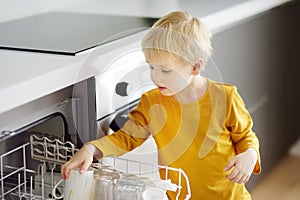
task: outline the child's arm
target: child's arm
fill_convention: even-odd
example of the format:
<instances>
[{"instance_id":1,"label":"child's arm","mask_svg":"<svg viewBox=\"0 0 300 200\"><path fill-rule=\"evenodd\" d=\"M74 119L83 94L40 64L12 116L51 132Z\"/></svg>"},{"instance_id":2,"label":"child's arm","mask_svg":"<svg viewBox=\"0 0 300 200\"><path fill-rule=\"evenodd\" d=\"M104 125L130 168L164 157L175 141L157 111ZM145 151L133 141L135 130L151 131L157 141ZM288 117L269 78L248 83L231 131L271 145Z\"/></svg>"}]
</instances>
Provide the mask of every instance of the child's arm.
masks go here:
<instances>
[{"instance_id":1,"label":"child's arm","mask_svg":"<svg viewBox=\"0 0 300 200\"><path fill-rule=\"evenodd\" d=\"M226 171L232 169L231 173L226 177L233 182L244 183L248 181L252 173L260 174L260 166L259 141L252 129L253 122L251 117L246 107L244 102L238 92L235 86L231 93L229 100L229 114L227 120L227 127L230 132L231 139L233 143L237 155L232 158L225 168Z\"/></svg>"},{"instance_id":2,"label":"child's arm","mask_svg":"<svg viewBox=\"0 0 300 200\"><path fill-rule=\"evenodd\" d=\"M102 156L102 152L93 145L91 144L85 144L72 158L61 167L61 177L62 175L63 179L67 179L69 176L71 168L72 169L78 168L80 169L80 173L84 173L92 163L94 157L98 159L100 159Z\"/></svg>"},{"instance_id":3,"label":"child's arm","mask_svg":"<svg viewBox=\"0 0 300 200\"><path fill-rule=\"evenodd\" d=\"M232 172L227 176L228 179L233 182L240 183L246 183L249 179L253 171L255 165L257 161L258 157L256 150L252 148L248 148L245 152L239 154L232 158L231 160L225 168L226 172L227 171L233 168Z\"/></svg>"},{"instance_id":4,"label":"child's arm","mask_svg":"<svg viewBox=\"0 0 300 200\"><path fill-rule=\"evenodd\" d=\"M64 179L68 178L71 169L78 168L80 169L80 173L84 173L92 163L94 158L99 159L104 157L113 155L115 156L119 156L130 151L136 147L141 145L150 135L150 134L147 128L148 123L145 117L143 110L149 111L147 101L145 95L141 96L141 100L136 108L130 112L129 117L130 118L120 130L110 135L91 141L86 144L67 162L62 166L61 171L61 175Z\"/></svg>"}]
</instances>

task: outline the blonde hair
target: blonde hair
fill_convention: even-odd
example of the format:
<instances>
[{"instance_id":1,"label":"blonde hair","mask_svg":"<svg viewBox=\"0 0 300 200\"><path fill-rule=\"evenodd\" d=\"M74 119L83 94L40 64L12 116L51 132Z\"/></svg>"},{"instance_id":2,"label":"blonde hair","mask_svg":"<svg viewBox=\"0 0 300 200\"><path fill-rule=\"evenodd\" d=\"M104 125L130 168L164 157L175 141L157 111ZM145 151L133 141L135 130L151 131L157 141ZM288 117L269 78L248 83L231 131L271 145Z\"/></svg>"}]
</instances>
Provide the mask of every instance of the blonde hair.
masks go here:
<instances>
[{"instance_id":1,"label":"blonde hair","mask_svg":"<svg viewBox=\"0 0 300 200\"><path fill-rule=\"evenodd\" d=\"M189 13L182 11L175 11L165 16L157 21L143 39L142 44L142 48L146 58L150 58L154 56L159 56L163 52L171 53L176 57L192 65L193 65L201 59L203 60L203 68L212 53L211 40L211 34L200 20L192 17Z\"/></svg>"}]
</instances>

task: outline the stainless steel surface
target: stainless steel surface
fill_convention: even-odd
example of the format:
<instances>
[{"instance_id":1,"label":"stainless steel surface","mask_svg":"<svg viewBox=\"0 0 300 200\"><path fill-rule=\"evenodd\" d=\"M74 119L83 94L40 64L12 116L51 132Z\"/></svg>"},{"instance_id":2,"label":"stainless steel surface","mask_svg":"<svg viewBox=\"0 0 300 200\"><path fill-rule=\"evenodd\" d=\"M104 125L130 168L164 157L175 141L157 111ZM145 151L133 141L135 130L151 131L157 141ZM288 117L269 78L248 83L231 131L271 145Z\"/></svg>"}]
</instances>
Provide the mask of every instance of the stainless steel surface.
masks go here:
<instances>
[{"instance_id":1,"label":"stainless steel surface","mask_svg":"<svg viewBox=\"0 0 300 200\"><path fill-rule=\"evenodd\" d=\"M67 131L71 134L75 134L76 130L75 123L76 119L76 115L72 115L76 112L77 106L79 103L79 99L75 98L72 98L72 87L68 87L56 92L55 92L31 102L1 114L0 117L0 133L4 131L13 132L22 132L29 128L36 125L49 116L54 114L58 114L65 118L66 123L65 126L60 129L54 129L62 126L56 126L53 124L57 124L60 122L53 122L51 131L57 134ZM1 137L0 141L9 137L8 136L4 137L6 138ZM45 129L43 126L39 129Z\"/></svg>"}]
</instances>

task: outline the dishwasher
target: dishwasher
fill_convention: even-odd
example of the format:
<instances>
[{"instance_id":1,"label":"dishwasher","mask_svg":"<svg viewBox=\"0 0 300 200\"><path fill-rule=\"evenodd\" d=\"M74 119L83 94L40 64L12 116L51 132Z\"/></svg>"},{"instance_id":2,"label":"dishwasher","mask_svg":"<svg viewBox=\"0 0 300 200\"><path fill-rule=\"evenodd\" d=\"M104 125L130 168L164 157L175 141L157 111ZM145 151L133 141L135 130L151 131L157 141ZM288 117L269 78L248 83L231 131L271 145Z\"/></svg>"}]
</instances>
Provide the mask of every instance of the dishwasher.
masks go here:
<instances>
[{"instance_id":1,"label":"dishwasher","mask_svg":"<svg viewBox=\"0 0 300 200\"><path fill-rule=\"evenodd\" d=\"M37 132L29 132L25 132L29 137L29 141L14 148L4 153L0 156L1 168L1 200L17 200L15 199L29 200L37 199L44 200L51 200L55 199L52 194L55 188L55 193L62 194L64 188L63 184L58 187L54 187L61 179L59 170L61 165L67 161L77 150L72 142L62 142L59 138ZM183 170L164 166L154 166L150 163L143 163L138 161L114 157L110 157L106 159L110 160L114 169L121 173L131 174L136 173L135 175L141 178L150 178L154 183L160 183L156 186L166 190L176 191L179 198L181 187L181 179L185 179L188 184L188 178ZM168 171L176 171L179 175L178 184L172 183L167 174ZM166 172L165 177L159 180L155 178L153 172L158 169L164 169ZM140 170L132 172L129 166L134 166L135 164ZM14 157L18 157L18 162L11 162ZM189 193L187 194L185 199L189 199L191 195L188 188ZM126 166L125 171L123 171L122 165ZM139 198L139 200L143 200L145 198Z\"/></svg>"}]
</instances>

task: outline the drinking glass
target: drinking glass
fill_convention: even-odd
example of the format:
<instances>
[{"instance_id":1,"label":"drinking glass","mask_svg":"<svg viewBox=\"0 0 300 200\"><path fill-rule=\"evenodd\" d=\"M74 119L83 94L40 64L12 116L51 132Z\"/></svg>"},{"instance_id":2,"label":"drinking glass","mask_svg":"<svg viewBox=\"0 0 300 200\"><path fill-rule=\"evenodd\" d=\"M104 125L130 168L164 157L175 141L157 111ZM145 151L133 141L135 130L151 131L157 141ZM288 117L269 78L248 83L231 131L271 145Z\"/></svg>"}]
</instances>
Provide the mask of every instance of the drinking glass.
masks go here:
<instances>
[{"instance_id":1,"label":"drinking glass","mask_svg":"<svg viewBox=\"0 0 300 200\"><path fill-rule=\"evenodd\" d=\"M94 184L93 182L94 188L94 200L114 200L114 185L115 180L119 178L119 175L117 171L113 168L108 166L100 165L94 165Z\"/></svg>"}]
</instances>

